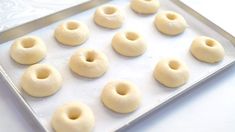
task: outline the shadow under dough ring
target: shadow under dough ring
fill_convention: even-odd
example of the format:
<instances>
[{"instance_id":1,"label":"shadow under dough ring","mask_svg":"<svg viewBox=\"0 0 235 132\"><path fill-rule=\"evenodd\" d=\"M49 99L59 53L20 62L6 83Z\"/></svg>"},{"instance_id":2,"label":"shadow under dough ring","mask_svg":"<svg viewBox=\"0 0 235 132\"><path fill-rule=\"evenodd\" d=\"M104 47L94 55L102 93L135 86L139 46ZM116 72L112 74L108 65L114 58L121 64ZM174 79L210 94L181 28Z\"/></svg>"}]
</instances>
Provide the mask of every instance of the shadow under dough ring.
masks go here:
<instances>
[{"instance_id":1,"label":"shadow under dough ring","mask_svg":"<svg viewBox=\"0 0 235 132\"><path fill-rule=\"evenodd\" d=\"M175 12L171 11L163 11L161 12L160 12L156 15L154 23L157 29L161 32L167 35L176 35L180 34L185 31L185 30L188 26L188 25L184 18L179 14Z\"/></svg>"},{"instance_id":2,"label":"shadow under dough ring","mask_svg":"<svg viewBox=\"0 0 235 132\"><path fill-rule=\"evenodd\" d=\"M17 62L17 63L24 64L33 64L38 62L42 60L46 55L47 49L44 43L39 37L33 36L25 36L16 40L15 40L10 49L10 54L11 58Z\"/></svg>"},{"instance_id":3,"label":"shadow under dough ring","mask_svg":"<svg viewBox=\"0 0 235 132\"><path fill-rule=\"evenodd\" d=\"M55 93L61 88L62 84L62 77L58 71L56 69L49 65L45 64L35 64L26 69L21 78L21 86L26 93L32 96L37 97L42 97L49 96Z\"/></svg>"},{"instance_id":4,"label":"shadow under dough ring","mask_svg":"<svg viewBox=\"0 0 235 132\"><path fill-rule=\"evenodd\" d=\"M102 6L97 8L97 9L94 15L94 20L97 25L107 28L113 29L120 28L122 26L124 19L124 14L118 9L119 8L113 5L104 5Z\"/></svg>"},{"instance_id":5,"label":"shadow under dough ring","mask_svg":"<svg viewBox=\"0 0 235 132\"><path fill-rule=\"evenodd\" d=\"M51 122L52 126L56 132L90 132L93 130L95 122L95 119L92 110L86 105L82 103L78 102L70 102L68 103L63 105L58 108L54 113L52 117L52 121Z\"/></svg>"},{"instance_id":6,"label":"shadow under dough ring","mask_svg":"<svg viewBox=\"0 0 235 132\"><path fill-rule=\"evenodd\" d=\"M178 87L184 84L188 81L189 77L189 71L185 63L180 60L181 59L175 58L163 58L165 59L161 59L157 64L154 70L154 75L155 79L159 81L162 84L168 87L175 88L173 87Z\"/></svg>"},{"instance_id":7,"label":"shadow under dough ring","mask_svg":"<svg viewBox=\"0 0 235 132\"><path fill-rule=\"evenodd\" d=\"M88 39L89 35L89 30L87 26L83 23L79 21L73 20L69 20L59 25L55 30L54 35L57 41L65 45L72 46L80 45L82 44Z\"/></svg>"},{"instance_id":8,"label":"shadow under dough ring","mask_svg":"<svg viewBox=\"0 0 235 132\"><path fill-rule=\"evenodd\" d=\"M130 7L136 12L142 14L151 14L156 13L160 6L160 4L158 0L131 0Z\"/></svg>"},{"instance_id":9,"label":"shadow under dough ring","mask_svg":"<svg viewBox=\"0 0 235 132\"><path fill-rule=\"evenodd\" d=\"M128 113L132 112L136 110L140 104L141 100L141 96L139 91L135 85L127 81L112 81L105 85L105 86L101 95L101 99L104 105L108 108L116 112L121 113Z\"/></svg>"},{"instance_id":10,"label":"shadow under dough ring","mask_svg":"<svg viewBox=\"0 0 235 132\"><path fill-rule=\"evenodd\" d=\"M106 55L101 52L97 50L86 48L82 48L84 49L80 49L75 52L70 59L69 65L72 71L81 76L90 78L94 78L102 76L107 70L108 68L108 60L106 56Z\"/></svg>"},{"instance_id":11,"label":"shadow under dough ring","mask_svg":"<svg viewBox=\"0 0 235 132\"><path fill-rule=\"evenodd\" d=\"M193 41L190 48L191 54L196 58L201 61L209 63L215 63L221 61L224 57L224 49L222 45L217 41L215 39L204 36L199 36L201 37L196 37Z\"/></svg>"},{"instance_id":12,"label":"shadow under dough ring","mask_svg":"<svg viewBox=\"0 0 235 132\"><path fill-rule=\"evenodd\" d=\"M129 56L134 57L132 56L137 56L141 55L146 51L147 45L145 41L142 36L138 33L133 31L127 31L125 32L119 32L115 34L112 40L112 46L114 50L122 55L127 56Z\"/></svg>"}]
</instances>

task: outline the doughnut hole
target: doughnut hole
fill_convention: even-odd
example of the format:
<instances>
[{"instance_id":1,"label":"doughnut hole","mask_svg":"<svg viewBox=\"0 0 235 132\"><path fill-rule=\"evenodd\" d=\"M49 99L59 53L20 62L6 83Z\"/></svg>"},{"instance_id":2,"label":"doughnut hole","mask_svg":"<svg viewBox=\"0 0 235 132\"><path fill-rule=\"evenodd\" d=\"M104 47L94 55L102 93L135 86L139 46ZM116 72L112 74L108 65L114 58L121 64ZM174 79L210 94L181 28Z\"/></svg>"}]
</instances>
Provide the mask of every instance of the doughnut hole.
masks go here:
<instances>
[{"instance_id":1,"label":"doughnut hole","mask_svg":"<svg viewBox=\"0 0 235 132\"><path fill-rule=\"evenodd\" d=\"M131 41L134 41L138 39L139 38L138 34L137 34L133 32L127 32L126 34L126 38Z\"/></svg>"},{"instance_id":2,"label":"doughnut hole","mask_svg":"<svg viewBox=\"0 0 235 132\"><path fill-rule=\"evenodd\" d=\"M22 40L21 43L22 47L25 48L31 48L36 44L36 40L33 38L26 38Z\"/></svg>"},{"instance_id":3,"label":"doughnut hole","mask_svg":"<svg viewBox=\"0 0 235 132\"><path fill-rule=\"evenodd\" d=\"M36 71L36 75L37 79L44 79L48 78L50 74L50 70L46 68L42 68Z\"/></svg>"},{"instance_id":4,"label":"doughnut hole","mask_svg":"<svg viewBox=\"0 0 235 132\"><path fill-rule=\"evenodd\" d=\"M129 87L125 84L121 83L116 86L116 90L117 94L121 95L122 96L127 95L129 91Z\"/></svg>"},{"instance_id":5,"label":"doughnut hole","mask_svg":"<svg viewBox=\"0 0 235 132\"><path fill-rule=\"evenodd\" d=\"M107 6L108 7L104 7L103 10L104 14L108 15L112 15L112 14L116 13L117 9L115 7Z\"/></svg>"},{"instance_id":6,"label":"doughnut hole","mask_svg":"<svg viewBox=\"0 0 235 132\"><path fill-rule=\"evenodd\" d=\"M85 57L87 62L94 62L95 58L95 52L94 51L91 51L87 52Z\"/></svg>"},{"instance_id":7,"label":"doughnut hole","mask_svg":"<svg viewBox=\"0 0 235 132\"><path fill-rule=\"evenodd\" d=\"M172 20L172 21L178 18L177 17L175 14L171 13L167 13L166 16L168 20Z\"/></svg>"},{"instance_id":8,"label":"doughnut hole","mask_svg":"<svg viewBox=\"0 0 235 132\"><path fill-rule=\"evenodd\" d=\"M213 40L209 39L208 38L205 42L205 44L209 47L214 47L215 46L215 42Z\"/></svg>"},{"instance_id":9,"label":"doughnut hole","mask_svg":"<svg viewBox=\"0 0 235 132\"><path fill-rule=\"evenodd\" d=\"M68 30L75 30L79 28L79 24L76 22L67 22L66 27Z\"/></svg>"},{"instance_id":10,"label":"doughnut hole","mask_svg":"<svg viewBox=\"0 0 235 132\"><path fill-rule=\"evenodd\" d=\"M70 120L76 120L80 118L81 114L81 110L79 108L75 107L72 107L68 109L67 116Z\"/></svg>"},{"instance_id":11,"label":"doughnut hole","mask_svg":"<svg viewBox=\"0 0 235 132\"><path fill-rule=\"evenodd\" d=\"M178 70L180 67L180 63L177 61L174 60L170 61L168 65L169 65L170 69L174 70Z\"/></svg>"}]
</instances>

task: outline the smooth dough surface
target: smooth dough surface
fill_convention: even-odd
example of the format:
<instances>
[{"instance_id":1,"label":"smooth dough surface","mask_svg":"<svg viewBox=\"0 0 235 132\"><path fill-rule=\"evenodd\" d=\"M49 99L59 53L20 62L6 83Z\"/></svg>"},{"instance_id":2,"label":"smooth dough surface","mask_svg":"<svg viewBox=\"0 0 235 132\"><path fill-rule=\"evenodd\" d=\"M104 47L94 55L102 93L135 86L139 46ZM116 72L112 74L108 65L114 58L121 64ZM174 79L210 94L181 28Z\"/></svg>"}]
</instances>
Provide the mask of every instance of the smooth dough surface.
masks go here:
<instances>
[{"instance_id":1,"label":"smooth dough surface","mask_svg":"<svg viewBox=\"0 0 235 132\"><path fill-rule=\"evenodd\" d=\"M105 86L101 95L101 99L104 105L108 108L116 112L121 113L128 113L132 112L136 110L140 104L141 100L141 96L139 91L135 85L130 82L126 81L119 80L115 81L112 81L105 85Z\"/></svg>"},{"instance_id":2,"label":"smooth dough surface","mask_svg":"<svg viewBox=\"0 0 235 132\"><path fill-rule=\"evenodd\" d=\"M10 54L11 58L17 62L17 63L24 64L33 64L38 62L42 60L46 55L47 49L44 43L39 37L33 36L25 36L20 38L16 40L15 40L10 49Z\"/></svg>"},{"instance_id":3,"label":"smooth dough surface","mask_svg":"<svg viewBox=\"0 0 235 132\"><path fill-rule=\"evenodd\" d=\"M54 112L51 123L52 123L52 126L56 132L90 132L93 130L95 122L95 119L92 110L86 105L80 102L76 102L70 102L61 106Z\"/></svg>"},{"instance_id":4,"label":"smooth dough surface","mask_svg":"<svg viewBox=\"0 0 235 132\"><path fill-rule=\"evenodd\" d=\"M188 25L184 18L179 14L175 12L171 11L164 11L160 12L156 15L155 20L154 22L157 29L161 32L167 35L176 35L180 34L185 31L185 30L188 26Z\"/></svg>"},{"instance_id":5,"label":"smooth dough surface","mask_svg":"<svg viewBox=\"0 0 235 132\"><path fill-rule=\"evenodd\" d=\"M160 6L160 4L158 0L132 0L130 4L130 6L135 12L143 14L151 14L156 13Z\"/></svg>"},{"instance_id":6,"label":"smooth dough surface","mask_svg":"<svg viewBox=\"0 0 235 132\"><path fill-rule=\"evenodd\" d=\"M172 88L181 86L187 82L189 78L189 71L185 63L179 59L174 57L170 58L165 58L160 60L156 66L154 70L154 75L155 79L159 81L162 84L168 87L170 87Z\"/></svg>"},{"instance_id":7,"label":"smooth dough surface","mask_svg":"<svg viewBox=\"0 0 235 132\"><path fill-rule=\"evenodd\" d=\"M72 71L81 76L90 78L94 78L102 76L108 69L108 60L105 54L104 54L100 51L88 48L84 48L77 50L72 56L70 59L69 65Z\"/></svg>"},{"instance_id":8,"label":"smooth dough surface","mask_svg":"<svg viewBox=\"0 0 235 132\"><path fill-rule=\"evenodd\" d=\"M134 57L132 56L137 56L141 55L146 51L147 45L145 41L142 36L138 33L133 31L127 31L123 32L119 32L115 34L112 40L112 46L114 50L122 55L127 56Z\"/></svg>"},{"instance_id":9,"label":"smooth dough surface","mask_svg":"<svg viewBox=\"0 0 235 132\"><path fill-rule=\"evenodd\" d=\"M119 8L113 5L111 5L107 4L109 5L104 5L100 7L98 7L94 15L94 20L97 25L107 28L113 29L120 28L122 25L124 21L124 14L118 9Z\"/></svg>"},{"instance_id":10,"label":"smooth dough surface","mask_svg":"<svg viewBox=\"0 0 235 132\"><path fill-rule=\"evenodd\" d=\"M21 86L24 91L28 94L35 97L42 97L49 96L55 93L61 88L62 84L62 77L58 71L53 67L47 64L35 64L26 69L21 78Z\"/></svg>"},{"instance_id":11,"label":"smooth dough surface","mask_svg":"<svg viewBox=\"0 0 235 132\"><path fill-rule=\"evenodd\" d=\"M212 38L204 36L199 36L194 39L191 45L190 50L193 56L199 60L204 62L211 63L215 63L221 61L224 57L224 49L222 45L216 40Z\"/></svg>"},{"instance_id":12,"label":"smooth dough surface","mask_svg":"<svg viewBox=\"0 0 235 132\"><path fill-rule=\"evenodd\" d=\"M89 35L89 30L87 26L82 22L75 20L69 20L59 25L55 30L54 35L56 39L56 40L65 45L72 46L80 45L82 44L88 39Z\"/></svg>"}]
</instances>

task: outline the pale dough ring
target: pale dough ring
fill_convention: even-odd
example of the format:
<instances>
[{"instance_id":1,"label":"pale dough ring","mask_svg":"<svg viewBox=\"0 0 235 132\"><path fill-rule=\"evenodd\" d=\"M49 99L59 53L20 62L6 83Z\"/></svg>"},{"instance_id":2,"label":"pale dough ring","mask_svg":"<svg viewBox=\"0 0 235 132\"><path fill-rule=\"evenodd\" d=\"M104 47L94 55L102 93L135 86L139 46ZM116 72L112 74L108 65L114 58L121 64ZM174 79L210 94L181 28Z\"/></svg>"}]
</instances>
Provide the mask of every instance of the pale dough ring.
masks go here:
<instances>
[{"instance_id":1,"label":"pale dough ring","mask_svg":"<svg viewBox=\"0 0 235 132\"><path fill-rule=\"evenodd\" d=\"M160 6L160 4L158 0L132 0L130 4L130 6L135 12L143 14L151 14L156 13Z\"/></svg>"},{"instance_id":2,"label":"pale dough ring","mask_svg":"<svg viewBox=\"0 0 235 132\"><path fill-rule=\"evenodd\" d=\"M157 64L154 70L154 75L155 79L159 81L162 84L168 87L170 87L172 88L181 86L187 82L189 78L189 71L185 63L179 59L177 58L163 58L165 59L161 59Z\"/></svg>"},{"instance_id":3,"label":"pale dough ring","mask_svg":"<svg viewBox=\"0 0 235 132\"><path fill-rule=\"evenodd\" d=\"M113 49L122 55L127 56L132 56L130 57L137 56L141 55L146 51L147 45L145 41L142 36L138 33L133 31L127 31L125 32L120 32L116 33L112 40L112 45Z\"/></svg>"},{"instance_id":4,"label":"pale dough ring","mask_svg":"<svg viewBox=\"0 0 235 132\"><path fill-rule=\"evenodd\" d=\"M101 100L106 107L116 112L121 113L128 113L132 112L136 110L140 104L141 100L141 96L139 91L135 85L127 81L112 81L105 85L105 86L101 95Z\"/></svg>"},{"instance_id":5,"label":"pale dough ring","mask_svg":"<svg viewBox=\"0 0 235 132\"><path fill-rule=\"evenodd\" d=\"M25 36L16 40L15 40L10 49L10 54L11 58L17 62L17 63L24 64L33 64L38 62L42 60L46 55L47 49L44 43L39 37L33 36Z\"/></svg>"},{"instance_id":6,"label":"pale dough ring","mask_svg":"<svg viewBox=\"0 0 235 132\"><path fill-rule=\"evenodd\" d=\"M120 28L122 26L124 19L124 14L118 9L119 8L113 5L104 5L102 6L97 8L97 9L94 15L94 20L97 25L107 28L113 29Z\"/></svg>"},{"instance_id":7,"label":"pale dough ring","mask_svg":"<svg viewBox=\"0 0 235 132\"><path fill-rule=\"evenodd\" d=\"M199 36L201 37L196 37L193 41L191 45L190 50L193 56L199 60L204 62L211 63L215 63L221 61L224 57L225 52L223 46L216 40L212 38L204 36Z\"/></svg>"},{"instance_id":8,"label":"pale dough ring","mask_svg":"<svg viewBox=\"0 0 235 132\"><path fill-rule=\"evenodd\" d=\"M95 119L92 110L86 105L82 103L75 101L77 102L70 102L63 105L58 108L54 113L52 117L52 121L51 122L52 126L56 132L90 132L93 130L95 122Z\"/></svg>"},{"instance_id":9,"label":"pale dough ring","mask_svg":"<svg viewBox=\"0 0 235 132\"><path fill-rule=\"evenodd\" d=\"M161 12L160 12L156 15L154 23L157 29L161 32L167 35L176 35L180 34L185 31L185 30L188 26L188 25L184 18L179 14L175 12L171 11L163 11Z\"/></svg>"},{"instance_id":10,"label":"pale dough ring","mask_svg":"<svg viewBox=\"0 0 235 132\"><path fill-rule=\"evenodd\" d=\"M87 26L83 23L79 21L75 20L69 20L59 25L55 30L54 35L57 41L65 45L72 46L80 45L82 44L88 39L89 35L89 30Z\"/></svg>"},{"instance_id":11,"label":"pale dough ring","mask_svg":"<svg viewBox=\"0 0 235 132\"><path fill-rule=\"evenodd\" d=\"M99 77L101 76L107 71L108 67L108 60L106 56L106 55L101 52L97 50L86 48L82 48L84 49L80 49L75 52L70 59L69 65L71 70L77 74L84 77L93 78Z\"/></svg>"},{"instance_id":12,"label":"pale dough ring","mask_svg":"<svg viewBox=\"0 0 235 132\"><path fill-rule=\"evenodd\" d=\"M26 69L21 78L21 86L24 91L28 94L35 97L44 97L49 96L55 93L61 88L62 84L62 77L58 71L56 69L49 65L45 64L35 64Z\"/></svg>"}]
</instances>

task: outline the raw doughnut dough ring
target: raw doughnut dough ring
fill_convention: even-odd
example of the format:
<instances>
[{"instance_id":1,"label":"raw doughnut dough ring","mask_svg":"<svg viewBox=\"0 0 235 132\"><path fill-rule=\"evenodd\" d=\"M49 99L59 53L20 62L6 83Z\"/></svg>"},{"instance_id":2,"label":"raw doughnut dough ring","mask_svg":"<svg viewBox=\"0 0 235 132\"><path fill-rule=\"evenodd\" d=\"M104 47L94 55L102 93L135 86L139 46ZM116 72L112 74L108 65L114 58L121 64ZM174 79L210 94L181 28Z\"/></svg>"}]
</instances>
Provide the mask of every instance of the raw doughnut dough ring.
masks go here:
<instances>
[{"instance_id":1,"label":"raw doughnut dough ring","mask_svg":"<svg viewBox=\"0 0 235 132\"><path fill-rule=\"evenodd\" d=\"M35 36L24 36L24 37L17 39L12 45L10 49L10 54L11 58L17 62L17 63L24 64L33 64L38 62L42 60L46 55L47 49L43 41L39 38Z\"/></svg>"},{"instance_id":2,"label":"raw doughnut dough ring","mask_svg":"<svg viewBox=\"0 0 235 132\"><path fill-rule=\"evenodd\" d=\"M69 20L59 25L55 30L54 35L56 39L56 40L65 45L72 46L80 45L82 44L88 39L89 35L89 30L87 26L83 23L79 21L73 20Z\"/></svg>"},{"instance_id":3,"label":"raw doughnut dough ring","mask_svg":"<svg viewBox=\"0 0 235 132\"><path fill-rule=\"evenodd\" d=\"M93 49L85 48L84 49L80 49L74 53L70 59L69 65L72 71L81 76L90 78L94 78L102 76L107 70L108 68L108 60L106 56L106 55L99 51Z\"/></svg>"},{"instance_id":4,"label":"raw doughnut dough ring","mask_svg":"<svg viewBox=\"0 0 235 132\"><path fill-rule=\"evenodd\" d=\"M204 36L200 36L200 37L195 38L192 43L190 49L192 55L199 60L204 62L211 63L215 63L221 61L224 57L224 49L221 44L217 41L215 39Z\"/></svg>"},{"instance_id":5,"label":"raw doughnut dough ring","mask_svg":"<svg viewBox=\"0 0 235 132\"><path fill-rule=\"evenodd\" d=\"M136 32L132 31L128 31L126 32L120 32L116 33L112 40L112 45L113 49L122 55L127 56L132 56L130 57L142 55L146 50L147 46L146 47L146 43L142 36Z\"/></svg>"},{"instance_id":6,"label":"raw doughnut dough ring","mask_svg":"<svg viewBox=\"0 0 235 132\"><path fill-rule=\"evenodd\" d=\"M57 109L54 113L52 119L51 124L52 122L52 127L54 128L56 132L91 132L93 129L95 123L95 119L92 111L88 106L82 103L78 102L72 102L65 104Z\"/></svg>"},{"instance_id":7,"label":"raw doughnut dough ring","mask_svg":"<svg viewBox=\"0 0 235 132\"><path fill-rule=\"evenodd\" d=\"M160 4L158 0L132 0L130 5L133 10L138 13L145 14L151 14L156 13L160 6Z\"/></svg>"},{"instance_id":8,"label":"raw doughnut dough ring","mask_svg":"<svg viewBox=\"0 0 235 132\"><path fill-rule=\"evenodd\" d=\"M124 19L124 15L116 6L112 5L104 5L102 6L97 8L97 9L94 15L94 20L97 25L107 28L113 29L120 28L122 26Z\"/></svg>"},{"instance_id":9,"label":"raw doughnut dough ring","mask_svg":"<svg viewBox=\"0 0 235 132\"><path fill-rule=\"evenodd\" d=\"M129 113L135 111L138 107L141 101L141 98L139 90L137 89L135 85L127 81L112 81L105 85L105 86L101 95L101 99L104 105L108 108L116 112L121 113Z\"/></svg>"},{"instance_id":10,"label":"raw doughnut dough ring","mask_svg":"<svg viewBox=\"0 0 235 132\"><path fill-rule=\"evenodd\" d=\"M175 12L171 11L163 11L161 12L160 12L156 15L155 20L154 22L157 29L161 32L167 35L177 35L185 31L185 30L188 26L188 25L184 18L179 14Z\"/></svg>"},{"instance_id":11,"label":"raw doughnut dough ring","mask_svg":"<svg viewBox=\"0 0 235 132\"><path fill-rule=\"evenodd\" d=\"M154 75L155 79L159 81L162 84L168 87L175 88L173 87L178 87L186 83L189 78L189 71L187 67L184 62L177 58L167 58L160 60L156 66L154 70Z\"/></svg>"},{"instance_id":12,"label":"raw doughnut dough ring","mask_svg":"<svg viewBox=\"0 0 235 132\"><path fill-rule=\"evenodd\" d=\"M49 65L45 64L37 64L30 66L23 74L21 78L21 86L26 93L32 96L37 97L44 97L49 96L55 93L59 90L62 85L62 78L60 74L56 69Z\"/></svg>"}]
</instances>

